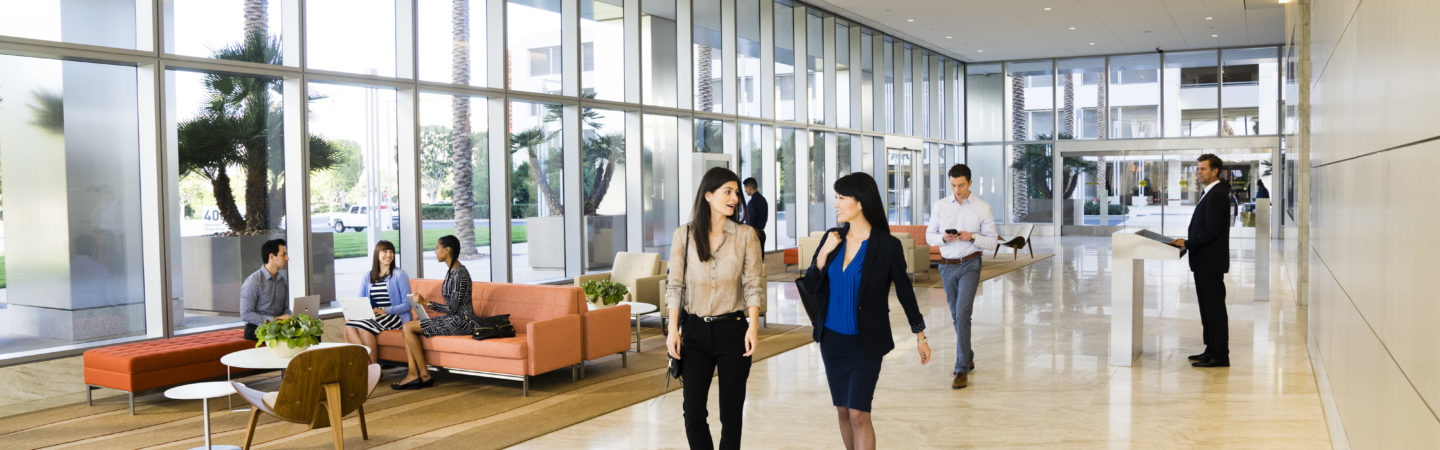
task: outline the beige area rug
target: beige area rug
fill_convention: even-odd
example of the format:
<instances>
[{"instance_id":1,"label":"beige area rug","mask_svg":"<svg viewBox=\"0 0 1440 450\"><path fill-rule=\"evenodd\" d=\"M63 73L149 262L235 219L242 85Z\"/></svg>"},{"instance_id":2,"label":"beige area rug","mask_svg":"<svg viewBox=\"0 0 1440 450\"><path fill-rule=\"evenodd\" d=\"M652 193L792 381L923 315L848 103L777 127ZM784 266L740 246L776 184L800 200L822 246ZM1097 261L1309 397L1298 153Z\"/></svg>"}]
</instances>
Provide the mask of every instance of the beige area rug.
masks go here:
<instances>
[{"instance_id":1,"label":"beige area rug","mask_svg":"<svg viewBox=\"0 0 1440 450\"><path fill-rule=\"evenodd\" d=\"M642 328L642 353L628 353L628 367L623 368L618 354L587 363L586 378L572 384L569 370L560 370L532 378L529 397L520 397L520 383L437 372L435 387L414 391L394 391L387 386L403 376L403 369L388 369L365 407L370 440L362 440L358 420L353 414L344 420L344 445L349 448L389 447L394 448L504 448L666 393L664 339L652 320ZM123 395L100 400L93 408L80 403L0 419L0 448L189 448L203 445L200 401L173 401L155 393L137 401L137 415L129 416ZM253 445L274 448L332 448L333 442L330 428L311 430L305 425L284 422L262 414ZM761 360L812 342L809 326L772 324L760 329L761 341L755 360ZM214 444L242 445L249 412L227 412L224 398L210 401ZM279 379L272 374L241 379L262 390L277 390ZM680 420L681 411L679 402L660 406L674 411L675 420ZM679 382L670 382L668 390L680 389Z\"/></svg>"},{"instance_id":2,"label":"beige area rug","mask_svg":"<svg viewBox=\"0 0 1440 450\"><path fill-rule=\"evenodd\" d=\"M1012 260L1012 258L1003 254L996 258L985 257L982 265L981 282L1027 266L1051 257L1054 254L1038 253L1033 257L1023 254ZM943 288L943 284L940 278L938 267L932 266L927 273L920 273L916 275L914 285L918 287L928 287ZM771 275L768 280L774 282L793 282L804 274L797 271Z\"/></svg>"}]
</instances>

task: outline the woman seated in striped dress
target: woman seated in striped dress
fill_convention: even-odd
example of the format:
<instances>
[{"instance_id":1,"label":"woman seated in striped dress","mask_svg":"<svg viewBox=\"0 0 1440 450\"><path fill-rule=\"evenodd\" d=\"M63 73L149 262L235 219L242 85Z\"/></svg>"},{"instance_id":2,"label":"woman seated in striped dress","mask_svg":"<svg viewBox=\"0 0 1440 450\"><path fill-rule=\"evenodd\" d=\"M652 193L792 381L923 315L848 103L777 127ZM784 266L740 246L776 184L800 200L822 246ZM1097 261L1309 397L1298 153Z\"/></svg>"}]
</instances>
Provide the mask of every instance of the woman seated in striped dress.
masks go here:
<instances>
[{"instance_id":1,"label":"woman seated in striped dress","mask_svg":"<svg viewBox=\"0 0 1440 450\"><path fill-rule=\"evenodd\" d=\"M370 363L378 363L377 335L383 331L400 329L404 323L411 320L411 309L407 299L411 291L408 276L403 270L395 267L395 247L390 241L382 240L375 245L372 260L372 269L361 285L360 295L369 297L376 319L348 321L345 328L345 342L363 345L369 348Z\"/></svg>"}]
</instances>

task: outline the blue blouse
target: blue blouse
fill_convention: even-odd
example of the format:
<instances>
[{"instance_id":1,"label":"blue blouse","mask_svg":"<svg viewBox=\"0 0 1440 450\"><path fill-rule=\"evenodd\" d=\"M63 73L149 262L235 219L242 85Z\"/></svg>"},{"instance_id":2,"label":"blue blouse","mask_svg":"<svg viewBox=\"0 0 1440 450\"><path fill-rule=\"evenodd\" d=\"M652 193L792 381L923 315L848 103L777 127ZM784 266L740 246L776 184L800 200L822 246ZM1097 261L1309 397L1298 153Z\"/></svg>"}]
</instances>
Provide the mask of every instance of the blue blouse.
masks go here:
<instances>
[{"instance_id":1,"label":"blue blouse","mask_svg":"<svg viewBox=\"0 0 1440 450\"><path fill-rule=\"evenodd\" d=\"M844 255L849 241L838 248L842 252L828 267L829 290L829 301L824 326L831 331L846 335L857 335L857 296L860 285L862 267L868 245L868 240L862 241L859 249L848 267L844 267Z\"/></svg>"}]
</instances>

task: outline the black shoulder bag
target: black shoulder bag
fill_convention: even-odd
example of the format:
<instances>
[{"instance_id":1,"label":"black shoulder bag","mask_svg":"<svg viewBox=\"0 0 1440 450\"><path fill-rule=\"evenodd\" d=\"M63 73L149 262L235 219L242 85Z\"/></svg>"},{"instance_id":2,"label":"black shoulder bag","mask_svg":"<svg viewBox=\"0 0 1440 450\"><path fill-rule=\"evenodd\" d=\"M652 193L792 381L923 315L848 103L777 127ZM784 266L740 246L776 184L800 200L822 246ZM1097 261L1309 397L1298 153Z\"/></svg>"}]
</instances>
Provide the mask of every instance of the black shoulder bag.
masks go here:
<instances>
[{"instance_id":1,"label":"black shoulder bag","mask_svg":"<svg viewBox=\"0 0 1440 450\"><path fill-rule=\"evenodd\" d=\"M811 291L809 287L807 277L803 275L795 280L795 284L803 306L812 324L817 322L817 318L818 306L815 292ZM822 235L822 239L819 243L816 250L817 254L812 255L811 265L804 268L801 272L807 272L809 267L813 266L817 266L817 262L818 250L824 247L826 241L829 237L831 231L837 231L842 238L848 233L848 224L843 224L842 226L828 230ZM825 275L825 271L821 270L821 274L822 282Z\"/></svg>"},{"instance_id":2,"label":"black shoulder bag","mask_svg":"<svg viewBox=\"0 0 1440 450\"><path fill-rule=\"evenodd\" d=\"M681 360L670 355L667 347L666 351L667 355L668 371L668 376L677 379L682 378L682 369ZM685 275L688 271L688 252L691 230L687 225L686 241L682 256L685 262L682 269L682 284L686 281ZM677 331L682 330L687 315L682 312L677 321ZM688 284L682 292L682 299L688 297ZM667 378L667 390L669 382Z\"/></svg>"},{"instance_id":3,"label":"black shoulder bag","mask_svg":"<svg viewBox=\"0 0 1440 450\"><path fill-rule=\"evenodd\" d=\"M472 338L476 340L482 340L494 338L507 338L516 336L515 328L509 319L509 314L504 314L488 317L475 317L472 332Z\"/></svg>"}]
</instances>

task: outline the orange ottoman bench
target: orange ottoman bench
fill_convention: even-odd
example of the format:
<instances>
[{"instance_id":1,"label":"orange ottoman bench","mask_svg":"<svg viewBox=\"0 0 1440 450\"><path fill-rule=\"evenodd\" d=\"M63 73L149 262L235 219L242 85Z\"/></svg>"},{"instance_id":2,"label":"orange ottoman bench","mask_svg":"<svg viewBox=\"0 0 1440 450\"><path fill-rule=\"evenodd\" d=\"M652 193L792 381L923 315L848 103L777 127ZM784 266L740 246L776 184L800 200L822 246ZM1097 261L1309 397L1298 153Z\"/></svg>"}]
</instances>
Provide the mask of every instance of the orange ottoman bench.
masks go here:
<instances>
[{"instance_id":1,"label":"orange ottoman bench","mask_svg":"<svg viewBox=\"0 0 1440 450\"><path fill-rule=\"evenodd\" d=\"M226 375L226 367L220 361L221 357L232 352L256 347L256 342L243 339L243 329L233 329L87 350L83 355L84 381L86 385L87 405L91 405L91 394L94 389L109 388L129 393L130 414L134 416L134 393L144 390L177 385Z\"/></svg>"}]
</instances>

